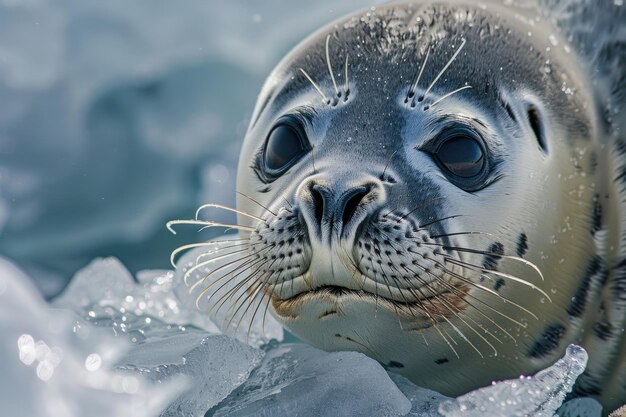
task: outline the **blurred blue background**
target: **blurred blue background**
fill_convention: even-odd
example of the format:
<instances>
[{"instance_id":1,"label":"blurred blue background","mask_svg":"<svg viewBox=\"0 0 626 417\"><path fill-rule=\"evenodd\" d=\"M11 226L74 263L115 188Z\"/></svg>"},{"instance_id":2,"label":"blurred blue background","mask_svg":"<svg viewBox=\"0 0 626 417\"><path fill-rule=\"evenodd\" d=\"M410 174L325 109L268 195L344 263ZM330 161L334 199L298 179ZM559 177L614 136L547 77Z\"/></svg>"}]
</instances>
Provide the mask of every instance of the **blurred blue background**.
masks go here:
<instances>
[{"instance_id":1,"label":"blurred blue background","mask_svg":"<svg viewBox=\"0 0 626 417\"><path fill-rule=\"evenodd\" d=\"M167 232L164 225L168 219L192 217L197 206L208 201L234 205L236 165L239 149L260 87L273 66L291 48L316 28L352 11L379 3L373 0L270 1L186 0L118 0L96 1L74 0L0 0L0 254L14 260L35 279L38 287L49 297L61 291L74 272L96 256L117 256L133 272L142 269L169 268L169 252L179 244L200 239L194 230L181 231L176 237Z\"/></svg>"}]
</instances>

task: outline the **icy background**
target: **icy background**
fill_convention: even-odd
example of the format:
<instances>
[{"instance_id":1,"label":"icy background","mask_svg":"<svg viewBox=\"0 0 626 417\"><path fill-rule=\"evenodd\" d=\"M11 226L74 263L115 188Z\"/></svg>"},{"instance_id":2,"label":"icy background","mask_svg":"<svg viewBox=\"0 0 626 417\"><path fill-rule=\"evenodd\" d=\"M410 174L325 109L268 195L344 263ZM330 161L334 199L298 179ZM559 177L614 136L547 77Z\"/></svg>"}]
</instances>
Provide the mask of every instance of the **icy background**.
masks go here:
<instances>
[{"instance_id":1,"label":"icy background","mask_svg":"<svg viewBox=\"0 0 626 417\"><path fill-rule=\"evenodd\" d=\"M0 414L10 416L276 416L491 416L552 415L586 363L586 353L572 346L565 359L535 377L505 382L453 400L418 387L399 376L387 373L377 362L354 352L327 353L302 344L282 343L283 331L270 317L266 323L253 322L249 332L224 328L221 318L200 313L187 298L181 275L167 270L170 251L180 243L200 239L193 230L173 238L163 226L169 218L187 218L202 202L233 203L236 158L261 82L284 53L314 29L350 11L382 2L374 0L313 1L187 0L182 4L166 0L0 0L0 307ZM601 413L598 403L586 399L568 402L558 415L596 417ZM92 259L107 254L117 258Z\"/></svg>"},{"instance_id":2,"label":"icy background","mask_svg":"<svg viewBox=\"0 0 626 417\"><path fill-rule=\"evenodd\" d=\"M349 12L382 2L378 0L315 1L187 0L182 4L166 0L118 0L96 1L72 0L0 0L0 235L0 252L24 267L48 297L59 292L73 273L96 256L115 255L134 272L146 268L168 268L168 254L177 243L163 226L168 219L185 218L204 202L234 203L235 168L240 144L262 82L282 56L313 30Z\"/></svg>"}]
</instances>

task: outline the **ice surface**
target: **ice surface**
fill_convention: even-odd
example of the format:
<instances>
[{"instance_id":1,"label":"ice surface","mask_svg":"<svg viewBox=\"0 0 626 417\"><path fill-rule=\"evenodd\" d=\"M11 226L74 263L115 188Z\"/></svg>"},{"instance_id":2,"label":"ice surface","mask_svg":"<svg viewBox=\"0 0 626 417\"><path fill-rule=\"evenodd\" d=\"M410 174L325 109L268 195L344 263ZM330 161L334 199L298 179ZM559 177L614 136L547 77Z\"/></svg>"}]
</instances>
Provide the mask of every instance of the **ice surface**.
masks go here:
<instances>
[{"instance_id":1,"label":"ice surface","mask_svg":"<svg viewBox=\"0 0 626 417\"><path fill-rule=\"evenodd\" d=\"M405 416L410 417L440 417L438 410L439 405L446 400L450 400L450 398L431 390L419 387L414 384L407 379L397 374L389 372L389 375L391 379L406 397L408 398L412 405L411 412Z\"/></svg>"},{"instance_id":2,"label":"ice surface","mask_svg":"<svg viewBox=\"0 0 626 417\"><path fill-rule=\"evenodd\" d=\"M133 341L143 340L149 334L162 331L168 332L175 327L193 326L210 333L221 333L216 325L211 322L209 318L199 312L193 304L180 301L175 293L176 284L174 272L168 271L144 271L139 273L137 282L120 261L114 258L104 258L95 260L76 274L64 292L53 301L55 306L72 310L82 314L84 319L100 326L110 327L119 332L132 335Z\"/></svg>"},{"instance_id":3,"label":"ice surface","mask_svg":"<svg viewBox=\"0 0 626 417\"><path fill-rule=\"evenodd\" d=\"M254 370L249 379L206 416L229 416L233 417L254 416L290 417L295 416L307 417L320 416L405 416L411 409L411 403L391 380L380 364L360 353L350 352L328 353L303 344L275 344L269 348L260 366Z\"/></svg>"},{"instance_id":4,"label":"ice surface","mask_svg":"<svg viewBox=\"0 0 626 417\"><path fill-rule=\"evenodd\" d=\"M127 416L150 417L157 415L177 394L185 382L179 379L159 386L149 384L139 375L121 375L111 370L116 361L128 347L124 341L115 338L108 332L93 328L69 312L51 308L46 304L32 285L31 280L7 260L0 258L0 355L1 370L0 377L0 403L2 416L46 416L81 417L87 415L95 417Z\"/></svg>"},{"instance_id":5,"label":"ice surface","mask_svg":"<svg viewBox=\"0 0 626 417\"><path fill-rule=\"evenodd\" d=\"M567 393L570 392L577 378L584 370L587 362L588 356L584 349L574 344L567 347L565 356L550 367L531 377L521 377L515 380L502 381L491 386L468 393L454 400L443 402L438 411L446 417L482 417L517 416L552 417L563 401Z\"/></svg>"},{"instance_id":6,"label":"ice surface","mask_svg":"<svg viewBox=\"0 0 626 417\"><path fill-rule=\"evenodd\" d=\"M137 344L119 363L118 369L140 374L154 382L160 384L182 376L190 381L189 388L174 401L170 403L162 416L183 417L199 416L222 400L232 391L245 381L253 368L258 364L263 355L262 351L252 348L224 335L213 335L209 336L195 333L173 332L169 336Z\"/></svg>"}]
</instances>

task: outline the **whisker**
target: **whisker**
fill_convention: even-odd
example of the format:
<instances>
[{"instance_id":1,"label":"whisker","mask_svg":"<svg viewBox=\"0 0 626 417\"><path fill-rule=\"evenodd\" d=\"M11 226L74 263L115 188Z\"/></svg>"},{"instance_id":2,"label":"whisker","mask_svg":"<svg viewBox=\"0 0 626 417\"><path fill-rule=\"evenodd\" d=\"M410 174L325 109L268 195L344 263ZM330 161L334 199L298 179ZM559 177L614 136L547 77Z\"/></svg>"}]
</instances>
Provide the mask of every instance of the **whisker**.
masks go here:
<instances>
[{"instance_id":1,"label":"whisker","mask_svg":"<svg viewBox=\"0 0 626 417\"><path fill-rule=\"evenodd\" d=\"M274 216L278 215L267 207L263 205L253 198L244 193L240 192L241 191L236 191L236 193L256 204Z\"/></svg>"},{"instance_id":2,"label":"whisker","mask_svg":"<svg viewBox=\"0 0 626 417\"><path fill-rule=\"evenodd\" d=\"M166 223L166 226L171 233L176 234L176 232L173 228L174 225L197 225L206 226L201 229L209 227L224 227L233 229L252 232L256 230L255 228L240 225L215 222L200 220L173 220Z\"/></svg>"},{"instance_id":3,"label":"whisker","mask_svg":"<svg viewBox=\"0 0 626 417\"><path fill-rule=\"evenodd\" d=\"M513 275L494 270L487 269L473 264L451 258L447 257L443 257L449 262L454 263L463 266L463 265L478 272L482 272L488 274L493 274L501 277L506 278L519 283L539 292L548 299L548 301L552 302L552 300L547 293L537 286L522 279Z\"/></svg>"},{"instance_id":4,"label":"whisker","mask_svg":"<svg viewBox=\"0 0 626 417\"><path fill-rule=\"evenodd\" d=\"M445 250L451 250L459 252L464 252L483 255L487 255L501 258L511 260L518 261L533 269L540 277L542 281L544 281L544 277L540 270L536 265L529 261L523 258L515 256L510 255L506 255L493 252L467 248L452 246L447 246L447 245L429 242L420 242L421 245L438 246Z\"/></svg>"},{"instance_id":5,"label":"whisker","mask_svg":"<svg viewBox=\"0 0 626 417\"><path fill-rule=\"evenodd\" d=\"M201 253L197 256L194 265L196 265L199 263L200 259L217 254L224 251L225 250L234 248L238 247L247 248L254 248L254 246L259 243L239 243L241 244L236 244L229 246L221 247L214 250Z\"/></svg>"},{"instance_id":6,"label":"whisker","mask_svg":"<svg viewBox=\"0 0 626 417\"><path fill-rule=\"evenodd\" d=\"M195 288L203 283L213 274L217 272L225 269L242 260L255 256L259 254L263 251L269 249L273 245L269 245L253 253L252 253L220 266L207 274L202 278L198 280L190 287L189 291L190 295L195 289ZM208 287L204 289L202 294L204 293L214 285L226 276L228 274L224 274L219 278L211 283Z\"/></svg>"},{"instance_id":7,"label":"whisker","mask_svg":"<svg viewBox=\"0 0 626 417\"><path fill-rule=\"evenodd\" d=\"M328 69L332 82L335 92L338 97L341 95L337 86L337 84L333 73L332 66L329 53L329 44L331 36L329 33L326 38L325 48L326 58Z\"/></svg>"},{"instance_id":8,"label":"whisker","mask_svg":"<svg viewBox=\"0 0 626 417\"><path fill-rule=\"evenodd\" d=\"M207 298L207 302L210 302L211 298L217 294L222 288L230 283L240 275L251 270L253 268L257 268L238 283L235 287L231 288L214 303L206 313L210 315L216 307L215 314L219 311L227 299L233 296L248 282L252 280L255 280L258 273L264 273L260 270L268 262L265 260L250 260L246 262L246 269L244 269L228 279L216 290ZM245 291L238 297L237 302L245 292Z\"/></svg>"},{"instance_id":9,"label":"whisker","mask_svg":"<svg viewBox=\"0 0 626 417\"><path fill-rule=\"evenodd\" d=\"M464 46L467 40L463 39L462 38L461 44L457 50L446 64L431 83L426 90L423 95L422 100L425 99L433 87L440 78L456 58Z\"/></svg>"},{"instance_id":10,"label":"whisker","mask_svg":"<svg viewBox=\"0 0 626 417\"><path fill-rule=\"evenodd\" d=\"M438 104L439 103L443 100L463 90L472 88L472 86L468 85L466 85L446 94L438 99L429 106L431 108Z\"/></svg>"},{"instance_id":11,"label":"whisker","mask_svg":"<svg viewBox=\"0 0 626 417\"><path fill-rule=\"evenodd\" d=\"M211 241L198 243L188 244L180 246L173 251L170 256L170 261L171 265L175 268L177 267L175 261L176 256L180 253L187 250L199 247L205 247L220 246L224 243L231 243L236 241L245 242L250 240L248 239L229 239L231 240L218 241L220 240L215 241ZM232 247L231 246L224 248L219 249L226 249ZM239 245L243 245L246 243L242 243Z\"/></svg>"},{"instance_id":12,"label":"whisker","mask_svg":"<svg viewBox=\"0 0 626 417\"><path fill-rule=\"evenodd\" d=\"M226 254L220 255L216 257L209 259L209 260L198 263L187 270L184 275L184 282L187 286L187 281L189 277L193 273L200 268L204 267L218 261L229 257L235 255L248 251L247 247Z\"/></svg>"},{"instance_id":13,"label":"whisker","mask_svg":"<svg viewBox=\"0 0 626 417\"><path fill-rule=\"evenodd\" d=\"M219 277L202 290L196 298L196 307L199 308L199 304L202 298L212 287L225 278L229 277L224 283L223 285L218 288L218 290L213 292L207 299L208 304L213 296L217 294L219 290L236 278L242 273L250 270L250 268L259 265L263 261L258 259L249 259L242 264L238 266L234 270L226 272ZM217 302L212 304L207 313L209 316L218 303ZM231 274L241 269L243 269L233 276L228 277L230 273ZM230 289L226 294L227 296L230 292ZM257 270L263 266L261 264ZM225 297L221 297L220 300L221 300ZM248 277L244 278L248 280ZM224 298L227 299L228 297Z\"/></svg>"},{"instance_id":14,"label":"whisker","mask_svg":"<svg viewBox=\"0 0 626 417\"><path fill-rule=\"evenodd\" d=\"M469 215L451 215L423 224L419 225L418 228L421 229L427 227L445 220L461 217L466 217Z\"/></svg>"},{"instance_id":15,"label":"whisker","mask_svg":"<svg viewBox=\"0 0 626 417\"><path fill-rule=\"evenodd\" d=\"M465 295L480 303L489 309L511 320L516 324L522 324L495 309L484 301L470 294L464 294L461 290L450 284L440 277L434 274L422 265L415 264L426 273L434 278L439 283L443 285L451 291L454 292L457 297L461 298L462 295ZM467 303L471 306L482 316L493 324L513 340L516 345L518 341L505 329L499 325L492 319L484 313L481 309L470 303ZM408 268L405 264L404 269L418 276L420 274L411 269L406 269Z\"/></svg>"},{"instance_id":16,"label":"whisker","mask_svg":"<svg viewBox=\"0 0 626 417\"><path fill-rule=\"evenodd\" d=\"M349 54L346 54L344 69L345 74L344 85L344 100L347 100L348 95L350 91L349 87L348 68Z\"/></svg>"},{"instance_id":17,"label":"whisker","mask_svg":"<svg viewBox=\"0 0 626 417\"><path fill-rule=\"evenodd\" d=\"M323 99L324 104L330 104L330 99L324 94L320 88L304 69L300 68L299 69L304 75Z\"/></svg>"},{"instance_id":18,"label":"whisker","mask_svg":"<svg viewBox=\"0 0 626 417\"><path fill-rule=\"evenodd\" d=\"M239 214L259 221L264 222L265 220L261 218L243 211L220 204L210 203L202 205L198 208L195 214L195 219L198 220L199 215L202 210L209 208L219 208Z\"/></svg>"},{"instance_id":19,"label":"whisker","mask_svg":"<svg viewBox=\"0 0 626 417\"><path fill-rule=\"evenodd\" d=\"M407 100L414 97L415 91L420 80L424 69L426 66L429 57L430 49L428 47L427 52L425 58L421 66L417 76L413 83L412 83L405 99L405 103L409 101Z\"/></svg>"},{"instance_id":20,"label":"whisker","mask_svg":"<svg viewBox=\"0 0 626 417\"><path fill-rule=\"evenodd\" d=\"M534 318L538 320L538 317L533 313L527 309L505 297L493 290L489 288L483 286L465 277L447 269L444 265L437 261L433 259L431 259L434 263L438 265L448 274L468 284L491 294L504 301L509 303L530 315ZM407 251L416 254L423 257L423 255L417 252L411 251L410 249ZM525 328L526 326L518 322L517 323L521 326Z\"/></svg>"},{"instance_id":21,"label":"whisker","mask_svg":"<svg viewBox=\"0 0 626 417\"><path fill-rule=\"evenodd\" d=\"M465 232L456 232L437 235L430 235L430 238L433 239L445 237L457 236L462 235L482 235L487 236L494 237L494 235L490 233L485 232L473 231L469 231Z\"/></svg>"},{"instance_id":22,"label":"whisker","mask_svg":"<svg viewBox=\"0 0 626 417\"><path fill-rule=\"evenodd\" d=\"M398 151L402 149L401 147L397 149L392 153L385 166L381 176L384 180L385 177L385 174L388 167L391 161Z\"/></svg>"}]
</instances>

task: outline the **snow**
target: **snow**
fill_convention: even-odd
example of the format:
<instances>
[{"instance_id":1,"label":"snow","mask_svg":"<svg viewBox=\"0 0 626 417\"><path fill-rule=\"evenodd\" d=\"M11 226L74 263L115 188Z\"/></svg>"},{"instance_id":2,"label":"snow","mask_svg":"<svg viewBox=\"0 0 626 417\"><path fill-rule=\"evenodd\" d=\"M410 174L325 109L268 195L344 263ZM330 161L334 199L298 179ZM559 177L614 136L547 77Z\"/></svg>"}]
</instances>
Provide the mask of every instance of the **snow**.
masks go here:
<instances>
[{"instance_id":1,"label":"snow","mask_svg":"<svg viewBox=\"0 0 626 417\"><path fill-rule=\"evenodd\" d=\"M455 399L416 386L401 376L386 372L380 364L362 354L354 352L325 352L304 344L269 341L270 334L256 334L254 347L219 331L219 327L199 311L178 298L177 292L188 293L179 273L168 271L143 271L136 278L115 258L97 259L77 273L64 294L51 304L42 299L27 276L12 263L0 257L0 362L4 363L0 386L0 400L7 415L68 416L94 416L129 415L144 417L169 416L348 416L357 415L433 417L524 415L552 416L586 365L586 353L579 347L570 345L564 358L534 376L496 383ZM576 399L562 407L558 416L600 417L601 406L592 399Z\"/></svg>"}]
</instances>

